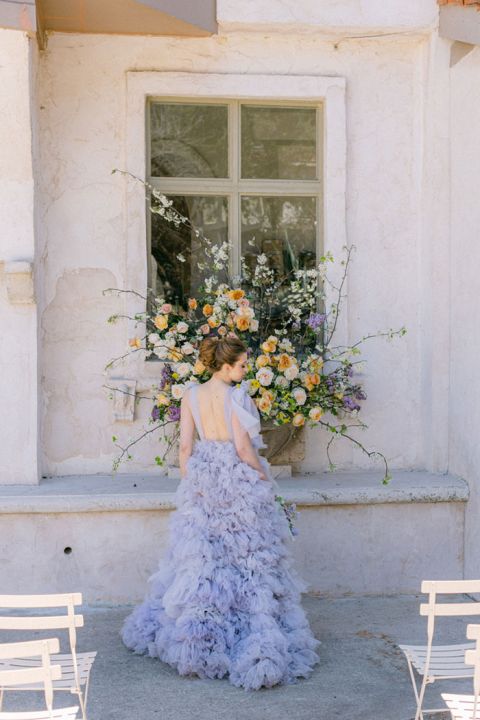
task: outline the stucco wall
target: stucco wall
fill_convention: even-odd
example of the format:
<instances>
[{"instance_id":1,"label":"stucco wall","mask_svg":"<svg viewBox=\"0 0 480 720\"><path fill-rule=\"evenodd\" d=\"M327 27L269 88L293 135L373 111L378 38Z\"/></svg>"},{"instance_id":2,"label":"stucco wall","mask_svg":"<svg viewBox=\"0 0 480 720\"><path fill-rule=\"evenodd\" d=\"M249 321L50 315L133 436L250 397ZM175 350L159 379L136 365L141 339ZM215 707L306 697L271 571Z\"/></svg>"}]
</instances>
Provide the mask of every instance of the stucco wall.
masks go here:
<instances>
[{"instance_id":1,"label":"stucco wall","mask_svg":"<svg viewBox=\"0 0 480 720\"><path fill-rule=\"evenodd\" d=\"M36 126L34 93L35 49L23 33L0 29L0 298L0 389L1 423L0 484L36 483L38 479L37 454L37 322L36 305L32 302L17 304L11 300L19 297L13 287L10 296L8 292L7 274L10 263L20 260L34 262L34 172L32 158L32 129Z\"/></svg>"},{"instance_id":2,"label":"stucco wall","mask_svg":"<svg viewBox=\"0 0 480 720\"><path fill-rule=\"evenodd\" d=\"M477 92L471 92L480 72L480 49L478 47L451 69L451 205L452 209L450 266L452 278L450 304L451 347L450 422L449 466L452 471L460 473L469 480L471 495L467 507L465 577L478 577L480 572L480 525L478 520L480 509L479 479L480 457L479 431L480 423L480 387L478 361L480 350L480 274L480 246L479 242L480 208L478 189L480 182L480 138L477 130L480 122L480 100Z\"/></svg>"},{"instance_id":3,"label":"stucco wall","mask_svg":"<svg viewBox=\"0 0 480 720\"><path fill-rule=\"evenodd\" d=\"M125 167L125 73L130 70L236 73L282 73L345 76L347 85L347 228L349 241L357 246L349 280L348 321L351 342L371 332L407 325L407 336L390 344L384 340L370 340L364 345L366 402L364 418L370 428L359 436L368 449L378 448L389 457L392 467L428 467L438 461L432 459L422 420L425 387L421 382L424 345L428 342L429 327L421 328L419 306L424 290L421 261L422 112L426 41L420 37L329 41L303 35L236 34L203 39L134 38L53 34L39 65L40 203L39 260L44 280L44 296L41 309L43 440L42 468L47 475L107 471L111 468L113 433L123 439L134 436L141 427L112 425L111 403L102 392L102 369L107 360L125 351L128 334L126 326L107 326L107 316L122 309L122 302L102 295L102 289L122 285L126 272L125 183L112 169ZM159 452L156 439L138 448L128 471L158 472L151 460ZM373 467L369 459L344 441L337 443L334 458L340 468L350 465ZM327 467L324 448L330 434L319 443L309 430L305 471Z\"/></svg>"}]
</instances>

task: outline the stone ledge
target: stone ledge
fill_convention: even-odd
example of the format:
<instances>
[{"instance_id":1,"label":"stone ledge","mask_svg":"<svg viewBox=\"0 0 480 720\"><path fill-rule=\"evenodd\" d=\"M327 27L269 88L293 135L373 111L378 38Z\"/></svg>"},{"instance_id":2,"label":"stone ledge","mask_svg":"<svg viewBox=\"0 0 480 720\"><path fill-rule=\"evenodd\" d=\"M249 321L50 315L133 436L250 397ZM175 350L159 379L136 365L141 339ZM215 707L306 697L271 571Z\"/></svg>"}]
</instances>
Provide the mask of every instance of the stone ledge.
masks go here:
<instances>
[{"instance_id":1,"label":"stone ledge","mask_svg":"<svg viewBox=\"0 0 480 720\"><path fill-rule=\"evenodd\" d=\"M110 512L153 510L170 510L175 508L174 494L179 481L163 475L150 476L140 475L90 475L45 478L39 486L0 486L0 514L10 514ZM387 486L382 485L380 470L374 473L366 471L348 472L344 471L297 475L277 480L280 491L286 500L294 502L301 506L332 506L355 505L463 502L469 501L469 489L467 483L461 478L446 474L436 474L423 471L392 471L393 478Z\"/></svg>"}]
</instances>

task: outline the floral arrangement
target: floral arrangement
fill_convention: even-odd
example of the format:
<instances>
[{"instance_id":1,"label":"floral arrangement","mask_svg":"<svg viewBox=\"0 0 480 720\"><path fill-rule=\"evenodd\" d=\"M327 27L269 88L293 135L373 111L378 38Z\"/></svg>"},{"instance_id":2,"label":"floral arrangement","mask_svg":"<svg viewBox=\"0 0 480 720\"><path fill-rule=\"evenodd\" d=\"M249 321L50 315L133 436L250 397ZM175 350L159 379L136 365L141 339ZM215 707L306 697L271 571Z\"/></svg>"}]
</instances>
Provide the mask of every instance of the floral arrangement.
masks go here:
<instances>
[{"instance_id":1,"label":"floral arrangement","mask_svg":"<svg viewBox=\"0 0 480 720\"><path fill-rule=\"evenodd\" d=\"M142 353L145 358L162 362L160 382L152 388L153 394L145 399L151 402L150 427L123 447L113 438L120 452L114 463L114 471L124 458L131 459L131 447L152 432L162 430L166 446L164 454L154 459L162 466L169 449L177 441L181 399L189 382L206 382L210 374L199 358L199 345L204 337L234 335L242 340L248 348L248 371L244 380L262 418L275 425L318 426L333 434L326 447L330 470L335 468L330 455L331 442L338 436L346 437L369 456L381 457L385 466L384 485L391 479L386 457L378 451L369 451L350 432L351 428L367 428L358 415L366 395L356 376L361 343L371 337L404 335L406 328L365 336L350 346L335 346L332 341L336 328L343 295L342 291L354 246L344 246L343 274L337 287L328 277L328 266L335 261L330 252L323 255L314 268L296 268L289 277L277 277L265 253L257 251L255 267L251 268L242 255L240 276L230 277L228 270L229 242L214 244L172 207L172 201L153 187L136 178L146 186L154 200L150 210L175 226L185 225L189 227L201 253L197 268L204 273L203 281L194 297L189 297L184 306L174 306L163 297L144 296L146 311L129 318L142 330L129 339L129 352L107 363L106 371L131 353ZM109 287L104 292L138 292ZM107 320L112 323L126 316L114 315ZM166 435L168 425L175 425L174 434ZM187 261L183 254L177 254L178 263ZM249 241L256 252L255 241Z\"/></svg>"}]
</instances>

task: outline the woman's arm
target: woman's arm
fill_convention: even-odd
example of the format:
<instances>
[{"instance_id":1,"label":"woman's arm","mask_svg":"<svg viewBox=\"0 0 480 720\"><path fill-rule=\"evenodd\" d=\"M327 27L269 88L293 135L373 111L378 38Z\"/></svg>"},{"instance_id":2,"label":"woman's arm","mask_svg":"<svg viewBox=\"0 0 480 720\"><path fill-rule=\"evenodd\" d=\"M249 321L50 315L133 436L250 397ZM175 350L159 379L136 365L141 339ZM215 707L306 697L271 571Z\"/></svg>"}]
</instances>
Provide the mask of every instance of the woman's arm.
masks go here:
<instances>
[{"instance_id":1,"label":"woman's arm","mask_svg":"<svg viewBox=\"0 0 480 720\"><path fill-rule=\"evenodd\" d=\"M192 453L193 447L193 441L195 426L189 400L189 393L187 390L182 397L180 406L181 412L180 418L179 461L181 478L185 477L186 473L186 464Z\"/></svg>"},{"instance_id":2,"label":"woman's arm","mask_svg":"<svg viewBox=\"0 0 480 720\"><path fill-rule=\"evenodd\" d=\"M238 419L234 411L231 413L232 426L232 430L234 442L237 452L241 460L249 465L259 472L262 479L266 480L264 469L259 460L256 450L253 446L249 435Z\"/></svg>"}]
</instances>

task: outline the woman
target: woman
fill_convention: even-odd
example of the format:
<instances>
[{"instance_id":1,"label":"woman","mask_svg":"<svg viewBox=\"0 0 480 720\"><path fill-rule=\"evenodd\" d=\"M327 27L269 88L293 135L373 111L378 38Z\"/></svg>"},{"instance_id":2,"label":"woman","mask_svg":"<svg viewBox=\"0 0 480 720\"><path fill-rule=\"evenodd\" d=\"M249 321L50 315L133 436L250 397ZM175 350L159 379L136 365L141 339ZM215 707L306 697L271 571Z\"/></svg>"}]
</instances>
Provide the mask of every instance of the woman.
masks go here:
<instances>
[{"instance_id":1,"label":"woman","mask_svg":"<svg viewBox=\"0 0 480 720\"><path fill-rule=\"evenodd\" d=\"M180 428L180 463L181 481L177 491L177 510L171 515L169 549L159 571L150 578L150 591L147 597L127 618L122 629L122 639L126 646L138 653L147 653L175 667L181 675L194 674L204 678L228 678L231 683L249 690L294 682L309 675L319 659L315 649L320 642L313 637L300 602L300 591L305 587L290 566L291 558L287 547L288 523L275 500L276 489L268 461L256 452L264 446L260 433L260 415L243 381L238 388L231 385L242 380L247 370L247 353L244 344L235 336L208 338L201 342L200 359L212 373L211 378L201 385L191 382L182 397ZM195 428L200 438L194 444Z\"/></svg>"}]
</instances>

